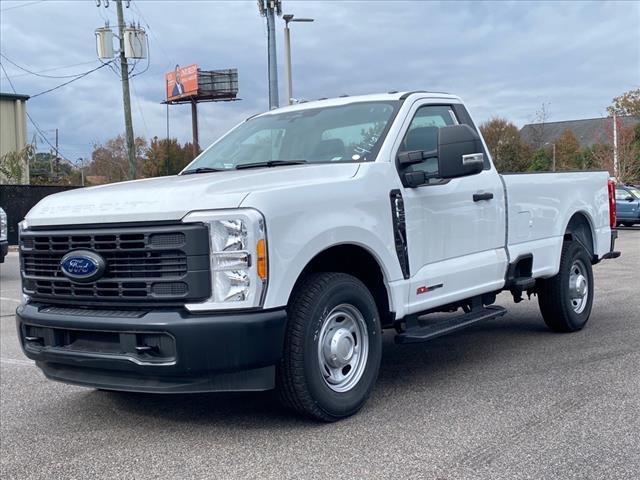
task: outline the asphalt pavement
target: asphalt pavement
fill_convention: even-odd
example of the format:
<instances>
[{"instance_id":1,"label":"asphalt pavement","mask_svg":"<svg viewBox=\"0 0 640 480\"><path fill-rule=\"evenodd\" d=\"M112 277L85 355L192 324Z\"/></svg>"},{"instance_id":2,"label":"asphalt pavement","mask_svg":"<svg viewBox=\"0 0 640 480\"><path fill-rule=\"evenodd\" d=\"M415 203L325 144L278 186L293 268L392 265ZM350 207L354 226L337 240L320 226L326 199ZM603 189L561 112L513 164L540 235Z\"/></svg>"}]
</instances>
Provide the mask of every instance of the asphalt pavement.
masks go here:
<instances>
[{"instance_id":1,"label":"asphalt pavement","mask_svg":"<svg viewBox=\"0 0 640 480\"><path fill-rule=\"evenodd\" d=\"M622 257L595 265L596 297L590 321L582 332L556 335L545 328L535 300L514 305L507 293L499 296L499 303L508 307L508 315L422 345L394 345L392 332L386 332L380 378L368 403L358 415L335 424L318 424L302 419L279 406L271 393L161 396L106 392L49 382L22 353L18 344L13 313L20 296L17 254L11 253L0 269L0 478L4 479L91 479L285 478L504 479L638 479L640 469L640 314L639 309L640 229L621 229L618 244Z\"/></svg>"}]
</instances>

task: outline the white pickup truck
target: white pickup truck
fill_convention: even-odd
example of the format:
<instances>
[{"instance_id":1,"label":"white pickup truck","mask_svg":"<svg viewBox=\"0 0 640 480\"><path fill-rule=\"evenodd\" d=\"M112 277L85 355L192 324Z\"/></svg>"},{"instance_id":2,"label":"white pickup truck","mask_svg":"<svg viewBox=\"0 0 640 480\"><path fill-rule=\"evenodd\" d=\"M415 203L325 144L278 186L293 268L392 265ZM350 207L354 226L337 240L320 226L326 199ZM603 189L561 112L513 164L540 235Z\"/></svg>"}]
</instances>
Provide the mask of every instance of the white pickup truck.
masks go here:
<instances>
[{"instance_id":1,"label":"white pickup truck","mask_svg":"<svg viewBox=\"0 0 640 480\"><path fill-rule=\"evenodd\" d=\"M389 93L309 102L278 109L249 118L212 145L178 175L88 188L48 196L32 209L20 227L20 250L24 301L17 310L17 323L23 349L50 379L102 389L162 393L277 389L286 405L313 418L330 422L356 413L366 401L375 382L381 362L383 329L390 330L398 343L421 342L506 313L494 303L499 292L509 291L517 303L524 294L537 295L543 319L553 331L570 332L582 329L590 316L594 294L593 264L620 254L614 250L616 220L614 190L606 172L586 172L500 175L493 166L488 150L461 99L453 95L425 92Z\"/></svg>"}]
</instances>

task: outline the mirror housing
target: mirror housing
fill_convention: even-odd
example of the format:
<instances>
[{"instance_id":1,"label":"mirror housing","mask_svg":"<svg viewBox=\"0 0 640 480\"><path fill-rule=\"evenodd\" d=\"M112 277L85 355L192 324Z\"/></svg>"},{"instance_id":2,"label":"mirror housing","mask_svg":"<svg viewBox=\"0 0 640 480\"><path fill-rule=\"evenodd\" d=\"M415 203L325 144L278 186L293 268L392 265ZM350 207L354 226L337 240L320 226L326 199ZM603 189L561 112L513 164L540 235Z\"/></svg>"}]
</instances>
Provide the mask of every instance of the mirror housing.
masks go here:
<instances>
[{"instance_id":1,"label":"mirror housing","mask_svg":"<svg viewBox=\"0 0 640 480\"><path fill-rule=\"evenodd\" d=\"M484 159L482 142L479 136L470 126L463 124L440 127L438 134L438 177L445 179L455 178L472 175L480 173L484 167Z\"/></svg>"},{"instance_id":2,"label":"mirror housing","mask_svg":"<svg viewBox=\"0 0 640 480\"><path fill-rule=\"evenodd\" d=\"M415 188L425 184L428 179L427 175L422 171L415 171L411 172L404 172L402 176L405 186L411 188Z\"/></svg>"},{"instance_id":3,"label":"mirror housing","mask_svg":"<svg viewBox=\"0 0 640 480\"><path fill-rule=\"evenodd\" d=\"M632 202L636 199L631 195L630 195L626 197L626 201L631 202Z\"/></svg>"}]
</instances>

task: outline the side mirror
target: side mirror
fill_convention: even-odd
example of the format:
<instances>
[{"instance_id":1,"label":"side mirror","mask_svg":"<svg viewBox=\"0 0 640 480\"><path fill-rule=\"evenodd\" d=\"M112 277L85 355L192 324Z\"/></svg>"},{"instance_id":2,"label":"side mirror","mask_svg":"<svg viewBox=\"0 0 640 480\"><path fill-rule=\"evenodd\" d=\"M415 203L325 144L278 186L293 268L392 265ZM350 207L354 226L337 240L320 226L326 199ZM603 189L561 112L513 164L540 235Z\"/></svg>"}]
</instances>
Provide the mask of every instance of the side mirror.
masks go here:
<instances>
[{"instance_id":1,"label":"side mirror","mask_svg":"<svg viewBox=\"0 0 640 480\"><path fill-rule=\"evenodd\" d=\"M440 128L438 138L438 165L439 169L438 176L444 179L461 177L480 173L484 167L484 159L481 139L476 132L468 125L460 124Z\"/></svg>"},{"instance_id":2,"label":"side mirror","mask_svg":"<svg viewBox=\"0 0 640 480\"><path fill-rule=\"evenodd\" d=\"M631 202L632 202L636 199L632 196L630 195L626 197L626 201Z\"/></svg>"},{"instance_id":3,"label":"side mirror","mask_svg":"<svg viewBox=\"0 0 640 480\"><path fill-rule=\"evenodd\" d=\"M404 172L402 176L404 180L405 185L410 188L415 188L421 186L427 182L427 175L422 171L415 171L413 172Z\"/></svg>"}]
</instances>

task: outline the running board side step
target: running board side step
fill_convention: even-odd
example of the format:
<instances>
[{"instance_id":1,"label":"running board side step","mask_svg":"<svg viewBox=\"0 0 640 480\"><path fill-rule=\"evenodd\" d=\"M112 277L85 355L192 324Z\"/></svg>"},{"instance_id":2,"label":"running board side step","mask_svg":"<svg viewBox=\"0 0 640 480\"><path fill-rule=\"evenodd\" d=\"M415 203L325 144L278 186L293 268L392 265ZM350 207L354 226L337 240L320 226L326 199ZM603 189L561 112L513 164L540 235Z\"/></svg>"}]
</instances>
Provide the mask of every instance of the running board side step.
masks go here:
<instances>
[{"instance_id":1,"label":"running board side step","mask_svg":"<svg viewBox=\"0 0 640 480\"><path fill-rule=\"evenodd\" d=\"M403 332L395 335L395 343L401 344L416 343L424 342L463 329L480 321L496 318L505 315L507 312L505 308L493 305L475 309L467 313L432 324L422 326L418 325L407 329Z\"/></svg>"}]
</instances>

